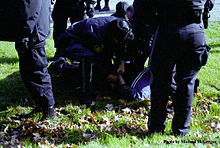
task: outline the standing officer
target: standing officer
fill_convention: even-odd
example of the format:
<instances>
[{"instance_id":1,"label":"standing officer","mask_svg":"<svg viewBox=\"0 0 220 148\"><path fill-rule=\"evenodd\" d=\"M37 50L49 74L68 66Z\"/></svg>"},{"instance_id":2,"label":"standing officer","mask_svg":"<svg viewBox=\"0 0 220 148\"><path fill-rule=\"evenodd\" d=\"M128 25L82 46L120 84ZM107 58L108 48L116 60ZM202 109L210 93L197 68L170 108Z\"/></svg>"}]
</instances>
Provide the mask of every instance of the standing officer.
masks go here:
<instances>
[{"instance_id":1,"label":"standing officer","mask_svg":"<svg viewBox=\"0 0 220 148\"><path fill-rule=\"evenodd\" d=\"M54 22L54 26L53 27L54 29L53 36L55 47L57 46L57 39L60 34L66 30L67 26L67 22L69 18L72 25L75 22L82 20L87 17L86 16L86 15L89 17L93 17L94 15L93 5L95 4L96 0L56 0L52 14L52 18ZM58 52L56 52L54 58L55 61L59 55L56 55L60 53ZM85 4L86 2L86 6ZM85 12L86 10L86 14Z\"/></svg>"},{"instance_id":2,"label":"standing officer","mask_svg":"<svg viewBox=\"0 0 220 148\"><path fill-rule=\"evenodd\" d=\"M134 0L135 16L144 16L144 21L138 25L155 24L159 24L157 37L150 67L153 73L154 79L151 86L151 107L148 126L149 130L149 133L160 132L164 133L166 114L166 109L170 87L172 80L172 71L176 65L176 72L175 76L176 86L176 92L173 99L174 107L174 116L172 124L172 130L175 135L185 136L188 132L190 128L190 121L191 109L193 98L194 82L194 78L201 68L201 67L205 65L207 61L210 48L206 43L203 24L201 21L203 11L206 0L166 0L164 1L160 0L154 1L156 0ZM151 10L147 12L146 10ZM155 22L155 18L157 18Z\"/></svg>"},{"instance_id":3,"label":"standing officer","mask_svg":"<svg viewBox=\"0 0 220 148\"><path fill-rule=\"evenodd\" d=\"M17 12L22 12L23 18L17 18L19 21L22 20L22 22L20 22L18 30L20 31L19 37L15 43L15 47L18 53L19 59L19 63L21 76L24 83L30 93L32 98L36 101L36 111L43 111L43 117L49 116L53 120L57 120L57 118L53 107L55 103L52 90L51 78L47 70L47 64L48 66L45 50L45 41L48 37L50 32L50 12L51 0L19 0L20 5L15 6L20 10Z\"/></svg>"}]
</instances>

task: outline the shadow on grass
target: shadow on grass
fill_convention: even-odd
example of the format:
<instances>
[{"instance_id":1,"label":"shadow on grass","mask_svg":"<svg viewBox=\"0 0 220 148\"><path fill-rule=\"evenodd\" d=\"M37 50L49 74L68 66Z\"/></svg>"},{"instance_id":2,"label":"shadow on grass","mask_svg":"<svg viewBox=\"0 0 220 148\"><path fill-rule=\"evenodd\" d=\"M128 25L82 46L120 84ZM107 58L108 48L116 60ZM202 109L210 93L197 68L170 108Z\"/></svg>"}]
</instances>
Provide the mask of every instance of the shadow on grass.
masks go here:
<instances>
[{"instance_id":1,"label":"shadow on grass","mask_svg":"<svg viewBox=\"0 0 220 148\"><path fill-rule=\"evenodd\" d=\"M22 81L20 75L19 71L12 73L5 78L1 80L0 81L0 110L4 110L5 109L9 106L15 106L19 105L20 99L23 98L27 98L29 97L26 89L24 86Z\"/></svg>"},{"instance_id":2,"label":"shadow on grass","mask_svg":"<svg viewBox=\"0 0 220 148\"><path fill-rule=\"evenodd\" d=\"M53 91L56 104L57 105L65 105L70 103L74 105L79 105L79 101L78 99L80 95L80 89L81 77L79 71L63 70L58 71L54 71L49 69L49 72L51 76ZM28 99L28 105L33 105L34 101L30 99L30 96L22 81L19 71L12 73L5 78L1 80L0 81L0 110L3 110L10 106L15 106L20 105L20 100L23 99ZM103 106L103 103L108 103L105 101L100 101L99 106Z\"/></svg>"},{"instance_id":3,"label":"shadow on grass","mask_svg":"<svg viewBox=\"0 0 220 148\"><path fill-rule=\"evenodd\" d=\"M0 57L0 64L3 64L8 63L6 64L17 63L18 62L18 58L12 58L4 57Z\"/></svg>"},{"instance_id":4,"label":"shadow on grass","mask_svg":"<svg viewBox=\"0 0 220 148\"><path fill-rule=\"evenodd\" d=\"M20 75L20 71L18 71L8 75L7 77L1 80L0 81L0 111L6 109L7 107L21 105L20 99L27 99L29 103L27 105L31 106L35 104L33 100L31 99L29 94L25 86L24 85ZM56 102L56 105L63 105L70 102L78 102L76 101L78 100L74 99L77 95L77 90L78 88L76 87L74 77L71 77L72 73L62 72L50 72L53 86L54 97ZM16 62L16 59L6 59L2 62L6 62L11 63ZM0 64L3 60L1 59L0 59Z\"/></svg>"}]
</instances>

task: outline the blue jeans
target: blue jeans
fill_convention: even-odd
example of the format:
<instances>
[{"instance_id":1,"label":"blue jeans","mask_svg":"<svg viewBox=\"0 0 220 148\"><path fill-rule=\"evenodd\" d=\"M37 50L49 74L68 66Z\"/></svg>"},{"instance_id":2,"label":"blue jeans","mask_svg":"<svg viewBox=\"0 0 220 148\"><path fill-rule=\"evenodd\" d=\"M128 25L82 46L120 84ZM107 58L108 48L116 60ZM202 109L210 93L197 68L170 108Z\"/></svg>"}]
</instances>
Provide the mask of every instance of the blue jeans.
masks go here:
<instances>
[{"instance_id":1,"label":"blue jeans","mask_svg":"<svg viewBox=\"0 0 220 148\"><path fill-rule=\"evenodd\" d=\"M151 87L152 94L151 95L151 107L148 126L150 132L164 132L165 126L166 112L166 108L168 100L170 86L172 82L172 72L175 64L176 66L176 73L174 78L176 82L176 92L173 100L174 106L174 117L172 123L172 129L174 134L179 135L183 135L187 134L190 128L190 120L191 110L193 98L194 84L193 79L199 71L203 65L205 65L208 59L209 49L210 49L207 45L205 40L204 31L203 25L194 23L190 24L184 24L172 23L168 24L164 23L161 23L156 42L154 52L152 57L151 66L154 78Z\"/></svg>"}]
</instances>

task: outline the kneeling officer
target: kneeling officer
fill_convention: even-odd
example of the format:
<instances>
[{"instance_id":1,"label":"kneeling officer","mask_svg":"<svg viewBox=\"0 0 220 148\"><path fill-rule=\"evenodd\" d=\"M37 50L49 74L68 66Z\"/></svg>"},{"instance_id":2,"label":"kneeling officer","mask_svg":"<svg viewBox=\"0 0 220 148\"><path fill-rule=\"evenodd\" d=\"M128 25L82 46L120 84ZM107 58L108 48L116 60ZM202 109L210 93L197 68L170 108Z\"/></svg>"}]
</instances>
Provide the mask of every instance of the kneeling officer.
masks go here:
<instances>
[{"instance_id":1,"label":"kneeling officer","mask_svg":"<svg viewBox=\"0 0 220 148\"><path fill-rule=\"evenodd\" d=\"M90 18L81 21L73 25L68 29L59 37L57 47L59 49L58 52L64 51L64 56L72 59L81 57L81 66L84 67L87 74L85 74L85 82L82 83L82 96L80 100L82 104L89 104L92 99L92 89L97 82L102 82L105 80L109 80L116 79L115 71L120 71L124 72L123 65L124 50L126 45L129 41L133 40L134 36L131 29L131 26L127 20L118 18L113 16L108 16L106 17ZM115 60L117 64L112 64L113 57L116 57ZM90 77L91 69L93 69L93 73L92 78ZM85 63L84 65L82 59L85 59ZM83 71L82 76L83 78Z\"/></svg>"}]
</instances>

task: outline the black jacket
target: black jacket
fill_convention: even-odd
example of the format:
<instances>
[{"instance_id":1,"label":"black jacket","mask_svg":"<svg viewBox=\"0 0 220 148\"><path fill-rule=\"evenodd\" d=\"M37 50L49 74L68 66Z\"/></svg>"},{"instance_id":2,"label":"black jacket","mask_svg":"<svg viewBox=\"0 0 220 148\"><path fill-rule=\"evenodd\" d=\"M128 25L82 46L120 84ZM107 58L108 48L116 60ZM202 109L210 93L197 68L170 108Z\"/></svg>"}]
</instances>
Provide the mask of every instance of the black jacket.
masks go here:
<instances>
[{"instance_id":1,"label":"black jacket","mask_svg":"<svg viewBox=\"0 0 220 148\"><path fill-rule=\"evenodd\" d=\"M50 32L50 14L51 8L50 10L51 2L50 0L22 0L22 3L23 1L25 7L25 11L26 17L24 21L24 25L22 29L24 30L24 34L22 34L22 37L31 37L35 40L42 41L46 39L49 36Z\"/></svg>"},{"instance_id":2,"label":"black jacket","mask_svg":"<svg viewBox=\"0 0 220 148\"><path fill-rule=\"evenodd\" d=\"M24 38L29 38L34 41L42 41L46 39L49 35L50 31L50 11L51 1L49 0L8 0L6 1L0 3L2 3L0 7L0 40L16 41L21 39Z\"/></svg>"},{"instance_id":3,"label":"black jacket","mask_svg":"<svg viewBox=\"0 0 220 148\"><path fill-rule=\"evenodd\" d=\"M106 17L100 17L85 19L74 24L70 27L63 33L59 36L58 41L58 48L69 50L66 48L72 48L70 45L74 43L79 43L86 47L87 48L93 51L94 46L98 46L105 45L106 48L111 48L111 44L108 42L112 42L107 38L109 37L108 30L108 23L117 18L113 16L108 16Z\"/></svg>"}]
</instances>

